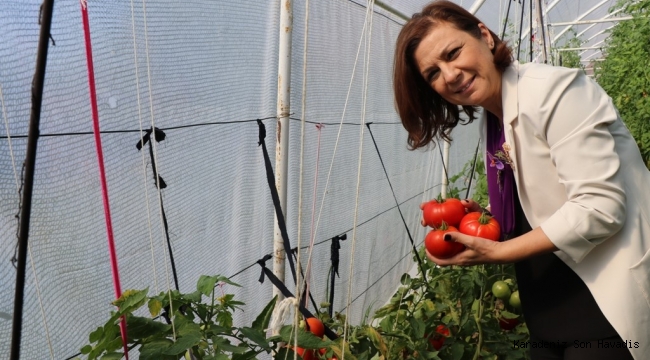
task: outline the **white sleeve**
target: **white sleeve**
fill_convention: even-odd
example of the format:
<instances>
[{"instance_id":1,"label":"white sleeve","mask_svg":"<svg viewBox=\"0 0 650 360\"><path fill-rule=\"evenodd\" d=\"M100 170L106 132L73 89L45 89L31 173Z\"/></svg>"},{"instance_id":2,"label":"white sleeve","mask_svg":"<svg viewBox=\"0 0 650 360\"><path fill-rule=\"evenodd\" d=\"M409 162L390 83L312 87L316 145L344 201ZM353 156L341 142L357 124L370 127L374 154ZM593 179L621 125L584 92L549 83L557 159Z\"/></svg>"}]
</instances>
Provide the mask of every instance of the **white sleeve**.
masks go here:
<instances>
[{"instance_id":1,"label":"white sleeve","mask_svg":"<svg viewBox=\"0 0 650 360\"><path fill-rule=\"evenodd\" d=\"M555 164L560 183L564 185L568 200L552 215L540 225L543 231L556 246L578 263L597 245L606 240L622 228L626 217L626 198L622 177L618 173L621 161L615 148L615 140L608 127L612 123L620 120L609 96L599 86L580 71L559 71L544 82L545 94L540 105L543 114L541 134L545 137L550 149L551 160Z\"/></svg>"}]
</instances>

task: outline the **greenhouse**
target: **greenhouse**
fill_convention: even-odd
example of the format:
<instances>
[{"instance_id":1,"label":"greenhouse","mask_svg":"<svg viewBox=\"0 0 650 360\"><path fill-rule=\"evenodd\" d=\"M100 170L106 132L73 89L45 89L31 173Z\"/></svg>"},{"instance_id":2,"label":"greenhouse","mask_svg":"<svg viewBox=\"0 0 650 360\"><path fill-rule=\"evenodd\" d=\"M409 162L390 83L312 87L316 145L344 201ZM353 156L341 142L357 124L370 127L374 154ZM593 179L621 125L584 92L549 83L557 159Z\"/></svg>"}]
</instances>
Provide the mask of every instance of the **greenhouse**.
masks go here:
<instances>
[{"instance_id":1,"label":"greenhouse","mask_svg":"<svg viewBox=\"0 0 650 360\"><path fill-rule=\"evenodd\" d=\"M131 0L103 1L5 0L0 8L0 233L0 354L9 359L455 359L535 359L550 348L562 359L625 359L647 359L650 353L650 114L650 0L452 0L449 8L482 22L475 30L462 30L453 16L422 12L432 0ZM535 290L548 264L557 282ZM559 303L539 307L539 291ZM498 259L496 249L514 249L526 239L530 241ZM479 229L496 227L493 242ZM508 55L503 69L496 61L499 51ZM527 262L541 254L555 263ZM506 90L510 80L516 84L516 96ZM563 279L572 275L582 291Z\"/></svg>"}]
</instances>

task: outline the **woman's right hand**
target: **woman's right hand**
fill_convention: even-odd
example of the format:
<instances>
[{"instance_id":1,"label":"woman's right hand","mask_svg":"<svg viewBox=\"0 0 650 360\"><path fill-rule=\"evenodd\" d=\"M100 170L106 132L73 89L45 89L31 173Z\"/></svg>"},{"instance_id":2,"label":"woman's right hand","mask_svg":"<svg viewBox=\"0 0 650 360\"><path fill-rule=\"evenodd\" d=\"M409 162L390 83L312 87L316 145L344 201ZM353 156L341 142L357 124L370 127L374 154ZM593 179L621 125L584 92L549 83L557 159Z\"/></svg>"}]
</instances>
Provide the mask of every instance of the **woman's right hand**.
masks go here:
<instances>
[{"instance_id":1,"label":"woman's right hand","mask_svg":"<svg viewBox=\"0 0 650 360\"><path fill-rule=\"evenodd\" d=\"M481 205L472 199L464 199L466 200L461 200L461 202L465 207L468 213L469 212L480 212L485 210L489 211L489 207L488 209L484 209L480 206Z\"/></svg>"}]
</instances>

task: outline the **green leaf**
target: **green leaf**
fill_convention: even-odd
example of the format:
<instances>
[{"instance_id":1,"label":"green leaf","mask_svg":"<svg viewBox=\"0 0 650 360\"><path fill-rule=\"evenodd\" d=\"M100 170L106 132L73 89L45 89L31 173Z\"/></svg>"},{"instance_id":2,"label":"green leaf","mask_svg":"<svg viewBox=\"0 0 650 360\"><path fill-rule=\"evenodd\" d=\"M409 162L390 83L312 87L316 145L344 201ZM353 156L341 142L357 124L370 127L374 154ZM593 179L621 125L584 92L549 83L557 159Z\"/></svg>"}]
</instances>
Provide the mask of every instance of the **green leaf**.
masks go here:
<instances>
[{"instance_id":1,"label":"green leaf","mask_svg":"<svg viewBox=\"0 0 650 360\"><path fill-rule=\"evenodd\" d=\"M203 294L209 297L212 293L216 284L218 277L216 276L211 276L201 275L197 283L197 290L201 292Z\"/></svg>"},{"instance_id":2,"label":"green leaf","mask_svg":"<svg viewBox=\"0 0 650 360\"><path fill-rule=\"evenodd\" d=\"M102 360L119 360L123 358L125 354L112 352L107 354L106 354L101 357Z\"/></svg>"},{"instance_id":3,"label":"green leaf","mask_svg":"<svg viewBox=\"0 0 650 360\"><path fill-rule=\"evenodd\" d=\"M369 338L382 355L385 355L388 351L387 346L382 337L377 331L374 327L368 326L364 328ZM423 333L422 336L424 335Z\"/></svg>"},{"instance_id":4,"label":"green leaf","mask_svg":"<svg viewBox=\"0 0 650 360\"><path fill-rule=\"evenodd\" d=\"M148 305L149 311L152 317L157 317L162 309L162 302L154 298L151 298L148 303Z\"/></svg>"},{"instance_id":5,"label":"green leaf","mask_svg":"<svg viewBox=\"0 0 650 360\"><path fill-rule=\"evenodd\" d=\"M91 332L89 336L89 342L92 343L99 341L104 333L103 328L104 327L98 327L95 331Z\"/></svg>"},{"instance_id":6,"label":"green leaf","mask_svg":"<svg viewBox=\"0 0 650 360\"><path fill-rule=\"evenodd\" d=\"M414 338L419 339L424 337L425 333L425 326L424 322L420 319L413 318L409 318L409 322L411 326L412 330L412 334Z\"/></svg>"},{"instance_id":7,"label":"green leaf","mask_svg":"<svg viewBox=\"0 0 650 360\"><path fill-rule=\"evenodd\" d=\"M142 290L128 290L122 293L122 295L112 303L119 308L119 314L125 314L131 312L141 307L146 302L146 298L148 293L148 288Z\"/></svg>"},{"instance_id":8,"label":"green leaf","mask_svg":"<svg viewBox=\"0 0 650 360\"><path fill-rule=\"evenodd\" d=\"M245 337L251 340L262 348L266 350L270 350L271 348L263 330L261 330L245 327L239 328L239 330Z\"/></svg>"},{"instance_id":9,"label":"green leaf","mask_svg":"<svg viewBox=\"0 0 650 360\"><path fill-rule=\"evenodd\" d=\"M316 336L310 332L308 332L301 328L298 328L297 335L297 340L298 346L307 349L317 349L331 345L331 341L322 339ZM285 325L280 329L280 335L285 342L289 344L294 344L294 337L296 334L293 330L293 326Z\"/></svg>"},{"instance_id":10,"label":"green leaf","mask_svg":"<svg viewBox=\"0 0 650 360\"><path fill-rule=\"evenodd\" d=\"M455 360L461 360L463 356L465 349L463 344L461 343L455 343L451 345L452 358Z\"/></svg>"},{"instance_id":11,"label":"green leaf","mask_svg":"<svg viewBox=\"0 0 650 360\"><path fill-rule=\"evenodd\" d=\"M178 355L183 353L187 350L196 345L198 345L201 340L201 335L191 334L182 337L178 337L176 342L162 353L168 355Z\"/></svg>"},{"instance_id":12,"label":"green leaf","mask_svg":"<svg viewBox=\"0 0 650 360\"><path fill-rule=\"evenodd\" d=\"M221 282L238 287L240 287L242 286L238 284L234 282L233 282L226 277L224 276L218 276L217 278L218 282Z\"/></svg>"},{"instance_id":13,"label":"green leaf","mask_svg":"<svg viewBox=\"0 0 650 360\"><path fill-rule=\"evenodd\" d=\"M177 357L166 355L164 354L166 350L170 348L174 343L169 339L158 339L144 344L140 348L140 355L139 360L159 360L176 359Z\"/></svg>"},{"instance_id":14,"label":"green leaf","mask_svg":"<svg viewBox=\"0 0 650 360\"><path fill-rule=\"evenodd\" d=\"M163 334L170 330L172 326L165 324L161 323L148 318L133 316L128 316L127 321L128 335L130 339L140 339L159 334Z\"/></svg>"},{"instance_id":15,"label":"green leaf","mask_svg":"<svg viewBox=\"0 0 650 360\"><path fill-rule=\"evenodd\" d=\"M81 353L85 355L90 353L92 350L93 349L91 345L87 345L83 347L82 347L80 351Z\"/></svg>"},{"instance_id":16,"label":"green leaf","mask_svg":"<svg viewBox=\"0 0 650 360\"><path fill-rule=\"evenodd\" d=\"M218 336L214 336L212 339L214 347L218 350L233 353L242 353L246 352L247 348L248 347L241 347L232 345L227 339Z\"/></svg>"},{"instance_id":17,"label":"green leaf","mask_svg":"<svg viewBox=\"0 0 650 360\"><path fill-rule=\"evenodd\" d=\"M264 330L268 328L271 317L277 301L277 294L265 307L252 324L252 328L259 330Z\"/></svg>"}]
</instances>

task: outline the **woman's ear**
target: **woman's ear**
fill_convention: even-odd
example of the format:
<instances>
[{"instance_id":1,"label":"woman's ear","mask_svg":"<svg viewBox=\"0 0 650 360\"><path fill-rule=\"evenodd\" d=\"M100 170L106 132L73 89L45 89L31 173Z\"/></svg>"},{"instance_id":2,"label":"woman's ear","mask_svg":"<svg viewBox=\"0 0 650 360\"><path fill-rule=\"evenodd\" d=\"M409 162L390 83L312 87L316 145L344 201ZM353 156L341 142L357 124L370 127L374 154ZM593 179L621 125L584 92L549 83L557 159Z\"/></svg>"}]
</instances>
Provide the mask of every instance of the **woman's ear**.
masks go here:
<instances>
[{"instance_id":1,"label":"woman's ear","mask_svg":"<svg viewBox=\"0 0 650 360\"><path fill-rule=\"evenodd\" d=\"M478 26L481 34L481 38L485 41L488 46L490 50L493 50L495 45L494 40L490 31L483 23L479 23Z\"/></svg>"}]
</instances>

